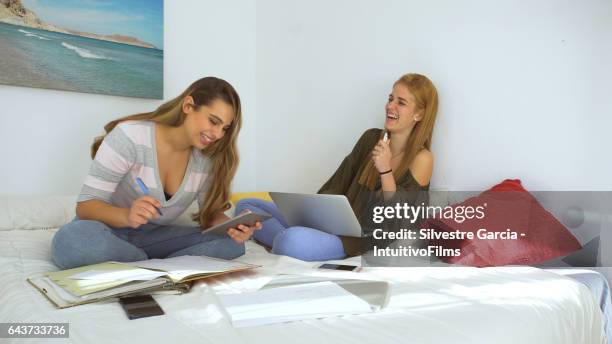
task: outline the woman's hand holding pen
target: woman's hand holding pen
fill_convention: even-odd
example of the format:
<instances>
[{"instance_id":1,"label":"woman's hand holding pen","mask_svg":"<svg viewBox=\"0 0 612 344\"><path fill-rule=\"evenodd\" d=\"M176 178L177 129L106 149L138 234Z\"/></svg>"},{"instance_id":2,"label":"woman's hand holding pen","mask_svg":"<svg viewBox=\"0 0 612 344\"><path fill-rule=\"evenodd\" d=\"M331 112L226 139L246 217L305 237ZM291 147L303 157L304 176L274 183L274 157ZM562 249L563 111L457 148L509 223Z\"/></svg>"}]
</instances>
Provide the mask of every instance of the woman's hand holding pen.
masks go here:
<instances>
[{"instance_id":1,"label":"woman's hand holding pen","mask_svg":"<svg viewBox=\"0 0 612 344\"><path fill-rule=\"evenodd\" d=\"M391 163L392 155L389 144L390 140L384 141L386 140L380 140L373 149L372 154L372 159L378 172L382 173L391 170Z\"/></svg>"},{"instance_id":2,"label":"woman's hand holding pen","mask_svg":"<svg viewBox=\"0 0 612 344\"><path fill-rule=\"evenodd\" d=\"M150 196L142 196L134 201L131 206L128 213L127 218L127 222L129 227L136 228L147 223L148 223L149 219L154 219L159 217L158 208L162 206L159 201L154 198Z\"/></svg>"}]
</instances>

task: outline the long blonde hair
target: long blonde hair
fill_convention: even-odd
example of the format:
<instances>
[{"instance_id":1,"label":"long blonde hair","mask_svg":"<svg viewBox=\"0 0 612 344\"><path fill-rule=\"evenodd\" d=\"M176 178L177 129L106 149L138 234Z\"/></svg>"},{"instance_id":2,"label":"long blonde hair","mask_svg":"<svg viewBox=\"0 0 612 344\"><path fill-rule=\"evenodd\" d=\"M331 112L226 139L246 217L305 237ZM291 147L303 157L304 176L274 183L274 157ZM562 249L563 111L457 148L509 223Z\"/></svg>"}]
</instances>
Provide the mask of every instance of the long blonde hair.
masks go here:
<instances>
[{"instance_id":1,"label":"long blonde hair","mask_svg":"<svg viewBox=\"0 0 612 344\"><path fill-rule=\"evenodd\" d=\"M406 143L404 150L404 156L397 170L393 171L393 174L396 179L405 174L413 160L420 151L425 148L430 150L434 125L438 108L438 94L434 85L426 76L418 74L405 74L393 84L395 85L399 84L405 86L411 93L414 96L417 108L423 111L423 118L415 124ZM370 190L374 190L379 174L375 167L370 154L368 162L358 180L360 184L367 186ZM383 134L381 132L381 139Z\"/></svg>"},{"instance_id":2,"label":"long blonde hair","mask_svg":"<svg viewBox=\"0 0 612 344\"><path fill-rule=\"evenodd\" d=\"M91 155L93 159L105 136L116 127L119 123L130 120L147 120L175 127L182 125L186 117L182 107L184 99L189 95L193 98L196 110L201 106L206 106L217 100L221 100L232 106L234 113L234 119L222 139L217 141L203 149L202 153L212 161L211 175L213 178L210 188L203 201L199 212L192 215L193 220L197 221L202 227L207 226L215 215L230 208L229 200L230 192L230 186L239 164L239 156L236 142L241 126L241 102L238 94L232 86L224 80L213 77L204 77L194 82L179 96L159 106L156 111L136 114L114 120L104 126L105 134L95 139L91 149Z\"/></svg>"}]
</instances>

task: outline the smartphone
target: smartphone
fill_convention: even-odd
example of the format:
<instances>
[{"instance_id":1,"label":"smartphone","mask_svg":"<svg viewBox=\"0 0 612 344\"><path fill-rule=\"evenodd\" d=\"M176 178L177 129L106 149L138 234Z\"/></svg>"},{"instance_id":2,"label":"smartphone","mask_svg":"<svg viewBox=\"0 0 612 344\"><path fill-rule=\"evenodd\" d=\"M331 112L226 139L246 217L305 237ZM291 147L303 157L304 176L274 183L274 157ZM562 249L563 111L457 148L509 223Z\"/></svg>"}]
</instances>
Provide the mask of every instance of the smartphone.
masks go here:
<instances>
[{"instance_id":1,"label":"smartphone","mask_svg":"<svg viewBox=\"0 0 612 344\"><path fill-rule=\"evenodd\" d=\"M220 224L214 226L206 229L201 233L209 233L221 235L227 235L227 230L230 228L235 228L239 225L242 224L250 226L254 226L256 222L262 222L272 217L271 215L262 213L245 212Z\"/></svg>"},{"instance_id":2,"label":"smartphone","mask_svg":"<svg viewBox=\"0 0 612 344\"><path fill-rule=\"evenodd\" d=\"M323 264L318 267L318 268L325 269L337 270L348 271L360 271L362 267L356 266L347 265L335 264Z\"/></svg>"},{"instance_id":3,"label":"smartphone","mask_svg":"<svg viewBox=\"0 0 612 344\"><path fill-rule=\"evenodd\" d=\"M120 297L119 301L127 315L130 320L147 317L154 316L163 315L164 313L159 305L152 296L148 295L137 295L139 296Z\"/></svg>"}]
</instances>

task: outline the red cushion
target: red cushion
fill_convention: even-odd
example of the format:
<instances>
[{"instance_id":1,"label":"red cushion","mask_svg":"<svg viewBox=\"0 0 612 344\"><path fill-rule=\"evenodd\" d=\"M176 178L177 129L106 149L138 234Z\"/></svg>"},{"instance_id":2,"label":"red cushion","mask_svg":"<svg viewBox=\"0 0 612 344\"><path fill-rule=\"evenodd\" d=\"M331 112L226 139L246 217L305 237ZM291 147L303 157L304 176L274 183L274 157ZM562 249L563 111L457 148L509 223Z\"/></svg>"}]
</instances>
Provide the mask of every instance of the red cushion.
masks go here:
<instances>
[{"instance_id":1,"label":"red cushion","mask_svg":"<svg viewBox=\"0 0 612 344\"><path fill-rule=\"evenodd\" d=\"M522 187L520 179L507 179L492 187L487 191L513 191L526 192L528 191Z\"/></svg>"},{"instance_id":2,"label":"red cushion","mask_svg":"<svg viewBox=\"0 0 612 344\"><path fill-rule=\"evenodd\" d=\"M486 205L484 209L485 218L479 219L474 218L458 224L454 219L437 218L428 220L423 223L422 228L432 228L438 231L449 231L474 232L474 239L454 240L435 239L430 241L430 245L453 249L460 249L460 256L440 257L444 262L479 267L515 264L535 264L566 255L582 248L579 243L569 230L540 205L540 204L530 193L525 190L518 179L514 180L507 179L476 197L470 198L461 203L451 206L456 209L461 206L470 206L474 207ZM485 228L489 232L506 232L507 227L519 234L517 239L479 239L476 234L480 228Z\"/></svg>"}]
</instances>

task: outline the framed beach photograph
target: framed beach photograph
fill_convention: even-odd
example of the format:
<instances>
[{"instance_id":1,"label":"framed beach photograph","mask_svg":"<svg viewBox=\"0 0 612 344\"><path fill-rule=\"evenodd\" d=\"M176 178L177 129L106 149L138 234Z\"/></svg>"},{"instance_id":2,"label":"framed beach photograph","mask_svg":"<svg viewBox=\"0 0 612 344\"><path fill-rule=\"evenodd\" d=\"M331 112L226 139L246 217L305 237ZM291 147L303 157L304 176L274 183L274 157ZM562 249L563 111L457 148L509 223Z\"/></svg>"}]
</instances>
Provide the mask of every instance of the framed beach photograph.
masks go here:
<instances>
[{"instance_id":1,"label":"framed beach photograph","mask_svg":"<svg viewBox=\"0 0 612 344\"><path fill-rule=\"evenodd\" d=\"M163 0L0 0L0 83L12 85L144 98L163 99Z\"/></svg>"}]
</instances>

